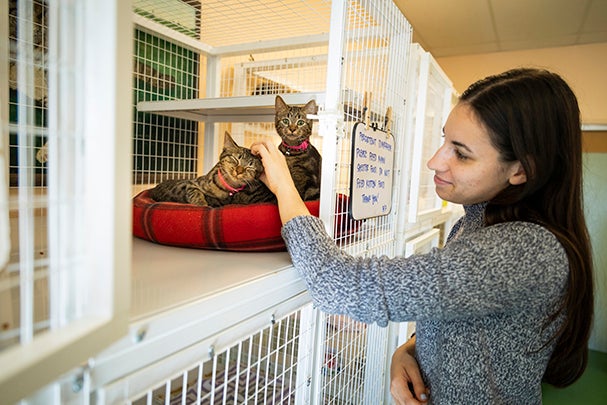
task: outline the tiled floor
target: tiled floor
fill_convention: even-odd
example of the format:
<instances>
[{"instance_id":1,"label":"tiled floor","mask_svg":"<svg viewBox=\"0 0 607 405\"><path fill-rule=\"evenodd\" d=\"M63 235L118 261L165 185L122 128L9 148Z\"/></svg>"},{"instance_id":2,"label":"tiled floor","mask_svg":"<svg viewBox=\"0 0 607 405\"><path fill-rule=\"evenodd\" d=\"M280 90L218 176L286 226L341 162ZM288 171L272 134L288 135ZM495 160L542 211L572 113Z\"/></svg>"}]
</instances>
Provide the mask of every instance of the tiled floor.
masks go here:
<instances>
[{"instance_id":1,"label":"tiled floor","mask_svg":"<svg viewBox=\"0 0 607 405\"><path fill-rule=\"evenodd\" d=\"M590 351L588 366L583 376L572 385L564 389L557 389L553 387L545 385L543 388L543 404L546 405L603 405L607 404L607 353L595 351Z\"/></svg>"}]
</instances>

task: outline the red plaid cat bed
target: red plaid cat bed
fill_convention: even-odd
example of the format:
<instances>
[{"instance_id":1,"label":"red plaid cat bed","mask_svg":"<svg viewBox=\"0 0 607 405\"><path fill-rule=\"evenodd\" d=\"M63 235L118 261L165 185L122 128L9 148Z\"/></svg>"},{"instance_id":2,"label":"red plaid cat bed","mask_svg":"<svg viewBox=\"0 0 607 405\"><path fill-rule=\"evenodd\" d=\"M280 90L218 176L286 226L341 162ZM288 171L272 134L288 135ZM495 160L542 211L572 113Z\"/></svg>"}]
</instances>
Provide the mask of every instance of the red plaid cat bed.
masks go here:
<instances>
[{"instance_id":1,"label":"red plaid cat bed","mask_svg":"<svg viewBox=\"0 0 607 405\"><path fill-rule=\"evenodd\" d=\"M136 237L160 244L202 249L255 252L263 252L284 251L286 248L280 232L281 224L277 205L269 203L246 205L232 205L216 208L169 202L157 202L148 196L148 190L144 190L133 198L133 233ZM319 216L319 201L310 201L305 203L312 215ZM346 196L338 195L336 207L348 207ZM346 217L347 209L337 218ZM347 220L354 225L357 221ZM339 223L337 229L343 229Z\"/></svg>"}]
</instances>

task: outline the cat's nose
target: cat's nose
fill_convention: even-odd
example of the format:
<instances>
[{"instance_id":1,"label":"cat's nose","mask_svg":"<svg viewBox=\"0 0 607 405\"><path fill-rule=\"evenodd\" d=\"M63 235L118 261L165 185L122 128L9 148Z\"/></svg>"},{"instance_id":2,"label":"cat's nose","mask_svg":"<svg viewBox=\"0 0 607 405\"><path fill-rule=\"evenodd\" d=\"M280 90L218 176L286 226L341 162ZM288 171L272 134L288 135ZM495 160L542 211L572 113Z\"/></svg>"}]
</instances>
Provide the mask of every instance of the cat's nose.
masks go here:
<instances>
[{"instance_id":1,"label":"cat's nose","mask_svg":"<svg viewBox=\"0 0 607 405\"><path fill-rule=\"evenodd\" d=\"M239 165L236 169L237 174L241 174L244 173L245 169L244 167L240 166Z\"/></svg>"}]
</instances>

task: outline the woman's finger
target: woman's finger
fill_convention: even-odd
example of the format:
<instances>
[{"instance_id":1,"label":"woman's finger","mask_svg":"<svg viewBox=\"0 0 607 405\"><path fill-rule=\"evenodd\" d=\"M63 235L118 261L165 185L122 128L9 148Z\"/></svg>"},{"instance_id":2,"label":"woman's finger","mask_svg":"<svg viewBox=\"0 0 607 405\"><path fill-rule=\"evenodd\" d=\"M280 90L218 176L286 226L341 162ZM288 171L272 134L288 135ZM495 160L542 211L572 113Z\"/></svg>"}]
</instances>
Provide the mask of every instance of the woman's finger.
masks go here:
<instances>
[{"instance_id":1,"label":"woman's finger","mask_svg":"<svg viewBox=\"0 0 607 405\"><path fill-rule=\"evenodd\" d=\"M423 402L426 402L428 398L428 392L426 387L420 374L419 369L410 368L408 371L410 380L410 385L412 386L412 390L416 398Z\"/></svg>"},{"instance_id":2,"label":"woman's finger","mask_svg":"<svg viewBox=\"0 0 607 405\"><path fill-rule=\"evenodd\" d=\"M258 141L253 143L250 148L251 152L255 155L261 156L264 153L268 153L268 148L266 144L262 141Z\"/></svg>"}]
</instances>

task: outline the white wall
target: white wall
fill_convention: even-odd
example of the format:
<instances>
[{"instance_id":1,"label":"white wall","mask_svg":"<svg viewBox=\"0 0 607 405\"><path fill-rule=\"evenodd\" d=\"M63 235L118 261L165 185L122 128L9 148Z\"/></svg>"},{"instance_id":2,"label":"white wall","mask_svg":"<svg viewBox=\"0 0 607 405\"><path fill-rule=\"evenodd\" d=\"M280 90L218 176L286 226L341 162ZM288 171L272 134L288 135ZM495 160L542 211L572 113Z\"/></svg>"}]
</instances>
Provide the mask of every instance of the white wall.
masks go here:
<instances>
[{"instance_id":1,"label":"white wall","mask_svg":"<svg viewBox=\"0 0 607 405\"><path fill-rule=\"evenodd\" d=\"M437 58L439 64L453 82L454 86L460 93L471 83L486 76L504 71L512 68L524 66L532 66L544 68L554 71L564 77L576 93L580 106L583 122L587 124L607 124L607 43L597 43L597 44L539 49Z\"/></svg>"}]
</instances>

